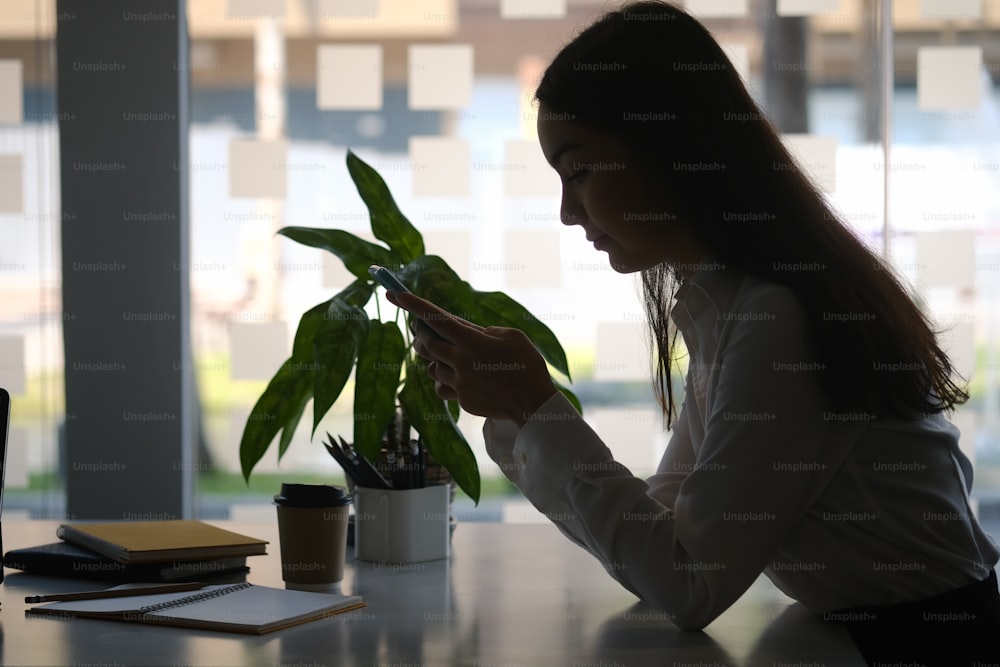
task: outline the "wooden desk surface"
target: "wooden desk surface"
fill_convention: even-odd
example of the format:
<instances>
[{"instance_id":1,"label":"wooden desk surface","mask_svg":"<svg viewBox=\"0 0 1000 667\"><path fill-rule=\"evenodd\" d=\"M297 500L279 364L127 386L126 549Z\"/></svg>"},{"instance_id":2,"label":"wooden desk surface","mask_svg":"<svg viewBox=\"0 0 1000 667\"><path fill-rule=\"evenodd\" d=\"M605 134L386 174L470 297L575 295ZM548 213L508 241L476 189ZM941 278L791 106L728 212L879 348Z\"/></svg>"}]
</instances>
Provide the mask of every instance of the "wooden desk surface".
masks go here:
<instances>
[{"instance_id":1,"label":"wooden desk surface","mask_svg":"<svg viewBox=\"0 0 1000 667\"><path fill-rule=\"evenodd\" d=\"M24 596L102 587L86 581L32 576L9 569L0 592L0 664L120 667L139 665L179 667L191 665L271 665L275 667L404 667L458 665L478 666L671 667L773 666L785 664L865 665L844 630L816 619L761 577L741 599L701 633L680 632L662 614L637 600L606 574L597 561L549 525L460 523L455 532L451 559L402 567L359 562L348 556L343 591L364 596L368 607L348 614L305 624L259 637L84 619L69 620L24 616ZM249 582L282 588L276 523L210 522L239 532L269 540L269 555L249 558ZM12 549L55 541L56 521L5 522L4 548Z\"/></svg>"}]
</instances>

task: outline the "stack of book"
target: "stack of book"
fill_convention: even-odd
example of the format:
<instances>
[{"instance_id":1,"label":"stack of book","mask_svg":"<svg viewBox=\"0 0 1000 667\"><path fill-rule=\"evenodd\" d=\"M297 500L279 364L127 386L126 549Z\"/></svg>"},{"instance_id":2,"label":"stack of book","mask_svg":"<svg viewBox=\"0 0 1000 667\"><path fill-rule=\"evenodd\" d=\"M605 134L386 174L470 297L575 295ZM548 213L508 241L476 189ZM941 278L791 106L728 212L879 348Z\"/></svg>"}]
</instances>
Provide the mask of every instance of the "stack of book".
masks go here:
<instances>
[{"instance_id":1,"label":"stack of book","mask_svg":"<svg viewBox=\"0 0 1000 667\"><path fill-rule=\"evenodd\" d=\"M248 582L178 583L183 581L208 580L211 575L238 572L245 581L247 556L265 554L267 542L193 520L63 524L56 531L62 542L9 551L4 556L4 565L30 573L118 581L123 583L110 589L25 597L26 604L48 603L25 610L30 614L70 618L76 617L254 634L263 634L310 621L324 619L365 606L362 597L297 591L254 585Z\"/></svg>"},{"instance_id":2,"label":"stack of book","mask_svg":"<svg viewBox=\"0 0 1000 667\"><path fill-rule=\"evenodd\" d=\"M30 573L118 582L156 582L197 581L215 575L247 573L246 556L265 554L267 542L220 528L195 520L169 520L165 521L144 521L62 524L56 534L62 541L38 546L8 551L3 557L3 566Z\"/></svg>"}]
</instances>

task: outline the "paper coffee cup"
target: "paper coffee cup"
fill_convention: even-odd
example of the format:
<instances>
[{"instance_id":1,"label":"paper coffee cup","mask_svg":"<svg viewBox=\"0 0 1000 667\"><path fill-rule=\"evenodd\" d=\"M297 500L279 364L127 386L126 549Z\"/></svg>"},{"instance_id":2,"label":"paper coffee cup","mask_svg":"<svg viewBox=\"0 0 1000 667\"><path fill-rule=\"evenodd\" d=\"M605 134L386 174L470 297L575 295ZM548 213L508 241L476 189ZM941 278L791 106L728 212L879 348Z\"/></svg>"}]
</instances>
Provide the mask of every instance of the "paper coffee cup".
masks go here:
<instances>
[{"instance_id":1,"label":"paper coffee cup","mask_svg":"<svg viewBox=\"0 0 1000 667\"><path fill-rule=\"evenodd\" d=\"M348 512L351 499L344 487L327 485L311 485L282 483L280 494L273 498L277 508L282 577L288 589L316 592L340 592L346 554Z\"/></svg>"}]
</instances>

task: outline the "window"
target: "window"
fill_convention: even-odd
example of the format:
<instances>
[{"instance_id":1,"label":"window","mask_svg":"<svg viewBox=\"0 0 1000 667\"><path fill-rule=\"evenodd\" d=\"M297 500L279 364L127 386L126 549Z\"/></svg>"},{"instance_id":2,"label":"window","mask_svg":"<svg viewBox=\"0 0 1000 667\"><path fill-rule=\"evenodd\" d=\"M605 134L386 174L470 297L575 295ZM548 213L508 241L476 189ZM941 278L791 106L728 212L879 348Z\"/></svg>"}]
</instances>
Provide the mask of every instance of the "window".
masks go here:
<instances>
[{"instance_id":1,"label":"window","mask_svg":"<svg viewBox=\"0 0 1000 667\"><path fill-rule=\"evenodd\" d=\"M344 159L349 147L382 172L402 209L425 235L426 244L479 289L504 289L547 323L567 349L576 390L588 415L622 461L638 474L652 472L666 443L649 387L641 309L634 280L612 272L587 243L558 224L558 181L539 158L530 94L549 57L606 6L597 0L442 0L377 2L201 0L189 3L191 114L189 162L191 223L190 274L194 366L200 409L197 516L222 516L266 503L280 481L295 478L338 482L343 476L318 443L308 443L308 415L279 467L273 450L256 468L249 491L239 475L238 442L250 408L288 352L300 314L346 284L347 276L333 257L273 235L283 225L334 227L366 235L368 215L347 174ZM976 495L986 501L1000 489L1000 443L997 424L997 284L1000 262L993 229L1000 213L999 4L993 1L689 0L685 4L717 36L795 152L814 172L834 206L875 246L885 248L942 326L953 357L971 382L972 400L956 414L964 449L977 461ZM27 9L0 8L0 218L9 242L0 246L0 380L14 395L12 458L25 462L22 476L8 474L9 507L52 516L61 512L62 365L54 61L54 2L38 0ZM487 495L477 509L460 498L457 513L466 519L534 521L541 518L511 491L483 450L479 420L464 414L460 422L479 456ZM352 431L350 401L335 406L320 429L348 436ZM880 29L891 6L892 30ZM895 82L887 88L884 62Z\"/></svg>"}]
</instances>

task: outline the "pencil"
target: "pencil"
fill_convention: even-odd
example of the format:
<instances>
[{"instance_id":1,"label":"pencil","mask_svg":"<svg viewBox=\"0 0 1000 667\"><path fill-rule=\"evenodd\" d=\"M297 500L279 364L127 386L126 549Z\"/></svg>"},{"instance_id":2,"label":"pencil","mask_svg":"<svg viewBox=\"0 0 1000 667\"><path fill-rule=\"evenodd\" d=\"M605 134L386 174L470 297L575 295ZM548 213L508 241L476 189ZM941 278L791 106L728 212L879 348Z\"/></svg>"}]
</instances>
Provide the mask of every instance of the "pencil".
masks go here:
<instances>
[{"instance_id":1,"label":"pencil","mask_svg":"<svg viewBox=\"0 0 1000 667\"><path fill-rule=\"evenodd\" d=\"M25 603L33 603L98 599L168 593L196 590L203 588L207 585L199 582L182 583L146 586L141 587L118 589L108 589L59 594L30 596L25 597Z\"/></svg>"},{"instance_id":2,"label":"pencil","mask_svg":"<svg viewBox=\"0 0 1000 667\"><path fill-rule=\"evenodd\" d=\"M341 436L338 436L342 447L351 461L352 461L362 475L365 481L362 485L368 488L389 489L394 488L364 456L351 445L346 442Z\"/></svg>"}]
</instances>

